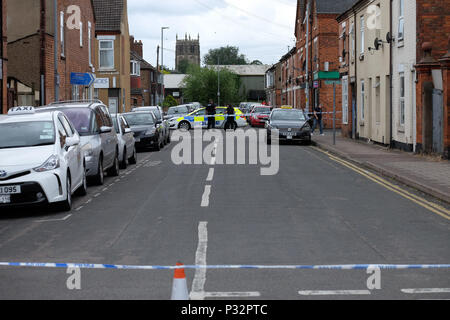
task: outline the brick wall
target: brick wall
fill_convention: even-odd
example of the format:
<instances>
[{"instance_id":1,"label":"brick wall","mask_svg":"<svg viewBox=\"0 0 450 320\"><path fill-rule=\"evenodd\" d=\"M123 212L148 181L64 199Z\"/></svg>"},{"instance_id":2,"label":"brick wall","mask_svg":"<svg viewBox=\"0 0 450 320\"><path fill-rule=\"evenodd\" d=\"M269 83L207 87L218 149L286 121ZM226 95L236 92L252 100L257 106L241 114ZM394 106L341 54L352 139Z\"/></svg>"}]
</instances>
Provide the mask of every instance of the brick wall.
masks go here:
<instances>
[{"instance_id":1,"label":"brick wall","mask_svg":"<svg viewBox=\"0 0 450 320\"><path fill-rule=\"evenodd\" d=\"M2 38L3 57L1 57L3 60L3 66L2 83L1 87L3 100L1 102L0 113L7 113L7 85L6 87L7 79L8 69L7 38L7 8L6 1L2 1L2 16L3 14L2 21L3 21L2 28L3 40Z\"/></svg>"},{"instance_id":2,"label":"brick wall","mask_svg":"<svg viewBox=\"0 0 450 320\"><path fill-rule=\"evenodd\" d=\"M150 76L150 70L148 69L141 69L141 83L143 91L143 95L144 103L145 106L150 106L151 104L150 93L151 95Z\"/></svg>"}]
</instances>

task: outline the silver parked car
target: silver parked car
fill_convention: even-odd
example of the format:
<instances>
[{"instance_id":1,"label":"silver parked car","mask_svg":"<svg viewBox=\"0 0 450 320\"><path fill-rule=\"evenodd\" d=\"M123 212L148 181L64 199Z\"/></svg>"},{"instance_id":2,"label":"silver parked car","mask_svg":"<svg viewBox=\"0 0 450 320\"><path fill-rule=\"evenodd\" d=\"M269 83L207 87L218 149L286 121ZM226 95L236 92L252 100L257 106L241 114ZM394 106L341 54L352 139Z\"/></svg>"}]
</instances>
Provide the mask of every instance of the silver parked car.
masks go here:
<instances>
[{"instance_id":1,"label":"silver parked car","mask_svg":"<svg viewBox=\"0 0 450 320\"><path fill-rule=\"evenodd\" d=\"M131 129L126 120L121 114L113 114L111 115L115 131L116 131L119 143L119 157L120 165L121 169L126 169L129 164L137 164L137 153L136 151L134 134Z\"/></svg>"},{"instance_id":2,"label":"silver parked car","mask_svg":"<svg viewBox=\"0 0 450 320\"><path fill-rule=\"evenodd\" d=\"M53 103L48 106L40 108L36 111L41 112L52 110L57 110L62 111L71 122L80 135L81 145L85 156L87 177L96 184L101 185L104 183L104 174L105 170L110 176L118 176L120 168L119 165L119 144L116 132L113 127L113 123L107 107L100 101L72 101Z\"/></svg>"},{"instance_id":3,"label":"silver parked car","mask_svg":"<svg viewBox=\"0 0 450 320\"><path fill-rule=\"evenodd\" d=\"M170 137L170 125L168 120L164 119L164 113L162 108L158 106L144 106L146 107L141 107L133 108L132 111L133 112L152 111L155 116L157 121L162 123L158 125L161 127L161 131L163 136L162 138L165 146L171 142Z\"/></svg>"}]
</instances>

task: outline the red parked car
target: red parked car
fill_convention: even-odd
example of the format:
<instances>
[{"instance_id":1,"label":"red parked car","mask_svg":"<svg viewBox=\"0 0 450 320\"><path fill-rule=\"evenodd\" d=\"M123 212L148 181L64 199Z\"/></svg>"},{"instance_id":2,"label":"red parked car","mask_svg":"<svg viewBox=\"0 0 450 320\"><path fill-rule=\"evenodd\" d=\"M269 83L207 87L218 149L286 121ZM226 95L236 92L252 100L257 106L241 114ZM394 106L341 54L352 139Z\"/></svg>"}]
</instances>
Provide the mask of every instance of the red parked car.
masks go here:
<instances>
[{"instance_id":1,"label":"red parked car","mask_svg":"<svg viewBox=\"0 0 450 320\"><path fill-rule=\"evenodd\" d=\"M269 106L264 106L260 105L262 106L255 106L252 110L250 118L250 125L253 127L264 127L266 122L264 120L268 119L270 115L273 108Z\"/></svg>"}]
</instances>

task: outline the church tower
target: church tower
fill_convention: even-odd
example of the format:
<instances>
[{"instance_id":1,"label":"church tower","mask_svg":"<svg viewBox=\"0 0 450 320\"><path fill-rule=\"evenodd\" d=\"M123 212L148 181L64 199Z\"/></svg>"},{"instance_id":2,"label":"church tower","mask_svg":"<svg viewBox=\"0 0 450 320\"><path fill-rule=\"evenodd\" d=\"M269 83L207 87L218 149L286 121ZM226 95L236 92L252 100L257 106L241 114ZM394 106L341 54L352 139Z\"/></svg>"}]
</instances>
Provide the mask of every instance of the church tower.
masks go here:
<instances>
[{"instance_id":1,"label":"church tower","mask_svg":"<svg viewBox=\"0 0 450 320\"><path fill-rule=\"evenodd\" d=\"M192 38L186 34L184 39L180 39L176 35L176 56L175 67L177 71L179 64L182 60L187 60L192 64L200 66L200 45L199 34L196 40Z\"/></svg>"}]
</instances>

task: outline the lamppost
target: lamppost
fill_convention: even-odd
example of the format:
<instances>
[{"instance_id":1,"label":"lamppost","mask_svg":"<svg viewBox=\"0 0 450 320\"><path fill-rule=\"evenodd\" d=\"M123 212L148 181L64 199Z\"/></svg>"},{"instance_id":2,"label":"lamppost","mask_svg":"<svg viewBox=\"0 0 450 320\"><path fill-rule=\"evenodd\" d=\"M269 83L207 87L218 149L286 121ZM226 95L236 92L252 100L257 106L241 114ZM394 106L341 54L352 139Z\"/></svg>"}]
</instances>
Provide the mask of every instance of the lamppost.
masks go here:
<instances>
[{"instance_id":1,"label":"lamppost","mask_svg":"<svg viewBox=\"0 0 450 320\"><path fill-rule=\"evenodd\" d=\"M164 102L165 96L164 76L164 30L169 29L169 27L161 27L161 67L162 86L162 102Z\"/></svg>"}]
</instances>

